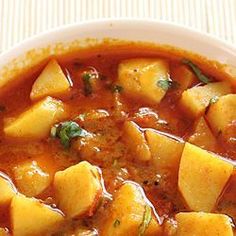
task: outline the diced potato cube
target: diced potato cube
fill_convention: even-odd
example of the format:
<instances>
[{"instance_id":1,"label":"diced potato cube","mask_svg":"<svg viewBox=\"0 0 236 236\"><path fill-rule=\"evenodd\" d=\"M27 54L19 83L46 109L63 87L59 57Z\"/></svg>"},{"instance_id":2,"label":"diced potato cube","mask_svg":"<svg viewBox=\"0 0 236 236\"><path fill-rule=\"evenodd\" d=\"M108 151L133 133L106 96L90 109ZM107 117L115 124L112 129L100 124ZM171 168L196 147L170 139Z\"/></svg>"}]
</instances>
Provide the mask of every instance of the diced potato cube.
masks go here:
<instances>
[{"instance_id":1,"label":"diced potato cube","mask_svg":"<svg viewBox=\"0 0 236 236\"><path fill-rule=\"evenodd\" d=\"M51 126L58 121L64 117L64 106L62 102L54 99L50 97L48 97L43 100L37 103L30 108L24 112L12 122L10 124L6 124L4 128L4 132L6 136L22 138L26 138L39 139L47 137L50 131Z\"/></svg>"},{"instance_id":2,"label":"diced potato cube","mask_svg":"<svg viewBox=\"0 0 236 236\"><path fill-rule=\"evenodd\" d=\"M117 191L113 201L110 206L108 214L104 222L102 229L101 236L113 236L134 235L139 235L139 228L142 223L145 212L146 207L149 207L145 201L145 197L141 189L138 185L131 182L127 182L122 185L118 191ZM161 227L153 215L152 214L149 226L148 224L144 236L157 236L161 235Z\"/></svg>"},{"instance_id":3,"label":"diced potato cube","mask_svg":"<svg viewBox=\"0 0 236 236\"><path fill-rule=\"evenodd\" d=\"M124 93L133 97L141 99L148 103L159 103L164 96L167 91L159 86L158 85L158 80L169 80L169 67L168 63L164 60L160 59L148 59L140 58L138 59L130 59L122 61L119 65L118 72L118 84L123 87L123 93Z\"/></svg>"},{"instance_id":4,"label":"diced potato cube","mask_svg":"<svg viewBox=\"0 0 236 236\"><path fill-rule=\"evenodd\" d=\"M138 125L131 121L127 121L124 123L123 132L123 137L128 147L132 153L135 158L140 161L149 161L151 158L151 154L144 135L142 131L140 129Z\"/></svg>"},{"instance_id":5,"label":"diced potato cube","mask_svg":"<svg viewBox=\"0 0 236 236\"><path fill-rule=\"evenodd\" d=\"M183 142L179 141L176 140L161 133L151 129L147 129L145 133L147 139L148 145L150 149L154 165L159 170L164 169L168 169L177 174L178 169L181 155L183 150L184 144Z\"/></svg>"},{"instance_id":6,"label":"diced potato cube","mask_svg":"<svg viewBox=\"0 0 236 236\"><path fill-rule=\"evenodd\" d=\"M8 235L8 230L4 228L0 228L0 236L8 236L9 234Z\"/></svg>"},{"instance_id":7,"label":"diced potato cube","mask_svg":"<svg viewBox=\"0 0 236 236\"><path fill-rule=\"evenodd\" d=\"M179 213L176 215L177 227L177 231L176 236L229 236L233 236L232 222L230 218L226 215L221 214L217 214L198 212L188 212L183 213Z\"/></svg>"},{"instance_id":8,"label":"diced potato cube","mask_svg":"<svg viewBox=\"0 0 236 236\"><path fill-rule=\"evenodd\" d=\"M217 206L214 210L214 212L226 214L235 220L236 218L236 207L235 209L236 203L236 197L235 199L236 193L236 170L235 167L233 173L228 182L226 187L219 200L217 204Z\"/></svg>"},{"instance_id":9,"label":"diced potato cube","mask_svg":"<svg viewBox=\"0 0 236 236\"><path fill-rule=\"evenodd\" d=\"M213 151L213 152L217 150L217 141L215 137L212 133L205 120L204 117L199 117L201 118L197 120L193 134L189 137L188 142L189 142L204 149L211 151Z\"/></svg>"},{"instance_id":10,"label":"diced potato cube","mask_svg":"<svg viewBox=\"0 0 236 236\"><path fill-rule=\"evenodd\" d=\"M55 59L52 59L47 65L33 84L32 89L30 94L30 98L33 100L39 99L48 96L57 96L69 91L70 85L70 83L64 74L60 66Z\"/></svg>"},{"instance_id":11,"label":"diced potato cube","mask_svg":"<svg viewBox=\"0 0 236 236\"><path fill-rule=\"evenodd\" d=\"M207 119L211 128L212 128L213 132L217 135L221 133L224 135L225 131L226 133L227 128L230 124L236 120L236 94L228 94L230 95L223 96L215 103L211 105L208 112L207 113Z\"/></svg>"},{"instance_id":12,"label":"diced potato cube","mask_svg":"<svg viewBox=\"0 0 236 236\"><path fill-rule=\"evenodd\" d=\"M0 174L0 206L7 206L10 202L13 197L16 193L17 191L9 177L8 177L4 174L1 171Z\"/></svg>"},{"instance_id":13,"label":"diced potato cube","mask_svg":"<svg viewBox=\"0 0 236 236\"><path fill-rule=\"evenodd\" d=\"M49 186L51 182L51 178L48 173L44 172L38 165L36 161L32 161L34 162L28 162L21 164L13 169L14 177L15 177L16 185L19 191L20 192L29 197L37 196L41 193Z\"/></svg>"},{"instance_id":14,"label":"diced potato cube","mask_svg":"<svg viewBox=\"0 0 236 236\"><path fill-rule=\"evenodd\" d=\"M193 83L197 80L196 77L192 71L185 65L182 65L175 67L171 69L171 78L179 83L180 87L181 90L185 90L192 86Z\"/></svg>"},{"instance_id":15,"label":"diced potato cube","mask_svg":"<svg viewBox=\"0 0 236 236\"><path fill-rule=\"evenodd\" d=\"M10 210L12 230L14 236L32 236L51 235L63 222L64 218L62 214L57 210L50 207L33 198L28 198L22 195L16 195L12 200Z\"/></svg>"},{"instance_id":16,"label":"diced potato cube","mask_svg":"<svg viewBox=\"0 0 236 236\"><path fill-rule=\"evenodd\" d=\"M217 82L213 83L210 83L203 86L194 87L187 90L183 92L180 102L180 105L185 112L190 116L194 118L203 114L207 106L209 105L210 99L216 96L220 97L220 96L231 93L232 91L230 84L227 82Z\"/></svg>"},{"instance_id":17,"label":"diced potato cube","mask_svg":"<svg viewBox=\"0 0 236 236\"><path fill-rule=\"evenodd\" d=\"M183 151L180 163L178 182L178 187L190 209L196 211L200 211L211 212L216 204L218 198L222 192L233 171L233 166L232 164L221 159L213 154L206 151L196 146L189 143L186 143Z\"/></svg>"},{"instance_id":18,"label":"diced potato cube","mask_svg":"<svg viewBox=\"0 0 236 236\"><path fill-rule=\"evenodd\" d=\"M70 167L63 171L60 171L55 174L54 185L59 207L67 216L73 218L78 217L85 214L91 216L94 212L102 194L102 188L100 180L100 176L97 168L86 161L83 161L78 164Z\"/></svg>"}]
</instances>

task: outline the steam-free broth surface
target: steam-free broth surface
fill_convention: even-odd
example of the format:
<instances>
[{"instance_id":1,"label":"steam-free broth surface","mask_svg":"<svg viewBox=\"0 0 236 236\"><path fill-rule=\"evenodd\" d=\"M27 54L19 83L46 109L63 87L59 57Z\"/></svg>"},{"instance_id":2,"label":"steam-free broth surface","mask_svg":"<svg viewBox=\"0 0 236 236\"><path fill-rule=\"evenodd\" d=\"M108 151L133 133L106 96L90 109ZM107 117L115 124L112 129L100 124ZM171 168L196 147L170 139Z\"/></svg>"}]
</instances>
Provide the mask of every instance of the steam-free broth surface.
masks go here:
<instances>
[{"instance_id":1,"label":"steam-free broth surface","mask_svg":"<svg viewBox=\"0 0 236 236\"><path fill-rule=\"evenodd\" d=\"M172 56L171 51L163 53L154 48L128 45L120 50L116 48L107 50L104 45L94 50L90 49L61 58L50 58L45 64L39 65L38 72L25 74L21 83L14 86L1 96L0 139L0 228L0 235L151 235L233 235L236 212L236 177L234 168L236 156L236 98L233 85L225 78L213 71L209 65L205 67L202 62L188 60L188 54L183 57Z\"/></svg>"}]
</instances>

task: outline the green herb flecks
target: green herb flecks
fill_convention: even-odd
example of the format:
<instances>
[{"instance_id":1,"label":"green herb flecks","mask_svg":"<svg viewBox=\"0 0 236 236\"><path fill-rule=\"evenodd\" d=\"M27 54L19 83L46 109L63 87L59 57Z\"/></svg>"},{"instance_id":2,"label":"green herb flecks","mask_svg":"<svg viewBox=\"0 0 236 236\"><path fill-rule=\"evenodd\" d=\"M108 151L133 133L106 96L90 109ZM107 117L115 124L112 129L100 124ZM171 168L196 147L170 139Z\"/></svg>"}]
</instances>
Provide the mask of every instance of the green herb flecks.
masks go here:
<instances>
[{"instance_id":1,"label":"green herb flecks","mask_svg":"<svg viewBox=\"0 0 236 236\"><path fill-rule=\"evenodd\" d=\"M114 229L115 228L117 227L121 224L120 220L116 219L113 224Z\"/></svg>"},{"instance_id":2,"label":"green herb flecks","mask_svg":"<svg viewBox=\"0 0 236 236\"><path fill-rule=\"evenodd\" d=\"M205 75L202 72L199 68L199 67L189 60L188 59L184 59L183 58L182 63L190 67L191 69L200 81L206 84L210 82L211 82L209 78Z\"/></svg>"},{"instance_id":3,"label":"green herb flecks","mask_svg":"<svg viewBox=\"0 0 236 236\"><path fill-rule=\"evenodd\" d=\"M113 85L111 88L112 93L118 93L122 92L123 88L122 86L118 85Z\"/></svg>"},{"instance_id":4,"label":"green herb flecks","mask_svg":"<svg viewBox=\"0 0 236 236\"><path fill-rule=\"evenodd\" d=\"M172 87L173 81L166 79L161 79L157 81L157 85L165 91L166 91Z\"/></svg>"},{"instance_id":5,"label":"green herb flecks","mask_svg":"<svg viewBox=\"0 0 236 236\"><path fill-rule=\"evenodd\" d=\"M151 221L152 217L152 210L150 206L148 204L147 206L146 204L145 209L143 216L142 222L139 227L138 236L143 236L149 225Z\"/></svg>"},{"instance_id":6,"label":"green herb flecks","mask_svg":"<svg viewBox=\"0 0 236 236\"><path fill-rule=\"evenodd\" d=\"M53 126L51 129L51 136L54 138L59 138L61 143L64 147L65 148L69 148L71 143L71 139L75 138L76 137L85 137L88 133L77 124L76 122L72 121L65 121L67 122L62 122Z\"/></svg>"},{"instance_id":7,"label":"green herb flecks","mask_svg":"<svg viewBox=\"0 0 236 236\"><path fill-rule=\"evenodd\" d=\"M209 105L214 104L219 100L219 97L218 96L214 96L210 99L209 104Z\"/></svg>"},{"instance_id":8,"label":"green herb flecks","mask_svg":"<svg viewBox=\"0 0 236 236\"><path fill-rule=\"evenodd\" d=\"M84 92L85 96L90 96L88 95L92 94L92 87L91 80L93 76L91 73L85 72L82 77L84 85Z\"/></svg>"}]
</instances>

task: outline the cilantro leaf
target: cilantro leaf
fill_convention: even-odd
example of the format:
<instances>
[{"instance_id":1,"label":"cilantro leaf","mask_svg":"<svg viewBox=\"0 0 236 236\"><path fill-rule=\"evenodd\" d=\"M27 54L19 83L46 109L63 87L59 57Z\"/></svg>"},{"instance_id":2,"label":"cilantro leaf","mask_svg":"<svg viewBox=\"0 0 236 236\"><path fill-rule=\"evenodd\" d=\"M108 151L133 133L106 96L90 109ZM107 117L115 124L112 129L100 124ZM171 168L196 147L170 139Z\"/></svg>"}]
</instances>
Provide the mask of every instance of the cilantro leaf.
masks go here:
<instances>
[{"instance_id":1,"label":"cilantro leaf","mask_svg":"<svg viewBox=\"0 0 236 236\"><path fill-rule=\"evenodd\" d=\"M191 69L200 81L206 84L210 82L210 79L205 75L204 75L197 65L194 64L194 63L187 59L183 59L182 62L184 64L190 67Z\"/></svg>"},{"instance_id":2,"label":"cilantro leaf","mask_svg":"<svg viewBox=\"0 0 236 236\"><path fill-rule=\"evenodd\" d=\"M157 81L157 85L165 91L167 91L170 87L171 89L172 83L172 81L167 79L161 79Z\"/></svg>"},{"instance_id":3,"label":"cilantro leaf","mask_svg":"<svg viewBox=\"0 0 236 236\"><path fill-rule=\"evenodd\" d=\"M92 94L92 86L91 82L92 74L87 72L85 72L82 76L83 81L84 85L84 92L85 96L87 96L91 94Z\"/></svg>"},{"instance_id":4,"label":"cilantro leaf","mask_svg":"<svg viewBox=\"0 0 236 236\"><path fill-rule=\"evenodd\" d=\"M72 121L67 121L54 125L51 129L51 136L54 138L59 138L61 143L64 147L65 148L69 148L71 143L71 139L77 137L85 137L87 134L87 132L79 126L76 122Z\"/></svg>"},{"instance_id":5,"label":"cilantro leaf","mask_svg":"<svg viewBox=\"0 0 236 236\"><path fill-rule=\"evenodd\" d=\"M139 227L139 229L138 236L143 236L148 227L150 223L152 218L151 208L148 204L147 206L146 204L145 209L143 216L142 222Z\"/></svg>"}]
</instances>

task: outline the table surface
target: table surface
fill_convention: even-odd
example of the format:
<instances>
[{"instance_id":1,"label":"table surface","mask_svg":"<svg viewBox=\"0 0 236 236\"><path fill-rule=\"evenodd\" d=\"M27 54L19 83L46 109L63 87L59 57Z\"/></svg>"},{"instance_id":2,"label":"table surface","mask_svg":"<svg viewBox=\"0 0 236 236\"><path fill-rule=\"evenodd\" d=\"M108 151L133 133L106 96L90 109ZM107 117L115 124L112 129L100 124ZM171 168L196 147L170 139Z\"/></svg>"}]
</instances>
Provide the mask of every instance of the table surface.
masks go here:
<instances>
[{"instance_id":1,"label":"table surface","mask_svg":"<svg viewBox=\"0 0 236 236\"><path fill-rule=\"evenodd\" d=\"M236 0L0 0L0 52L5 51L22 40L31 36L61 25L84 21L92 19L109 18L129 17L148 18L173 22L189 26L216 36L229 42L236 45Z\"/></svg>"}]
</instances>

